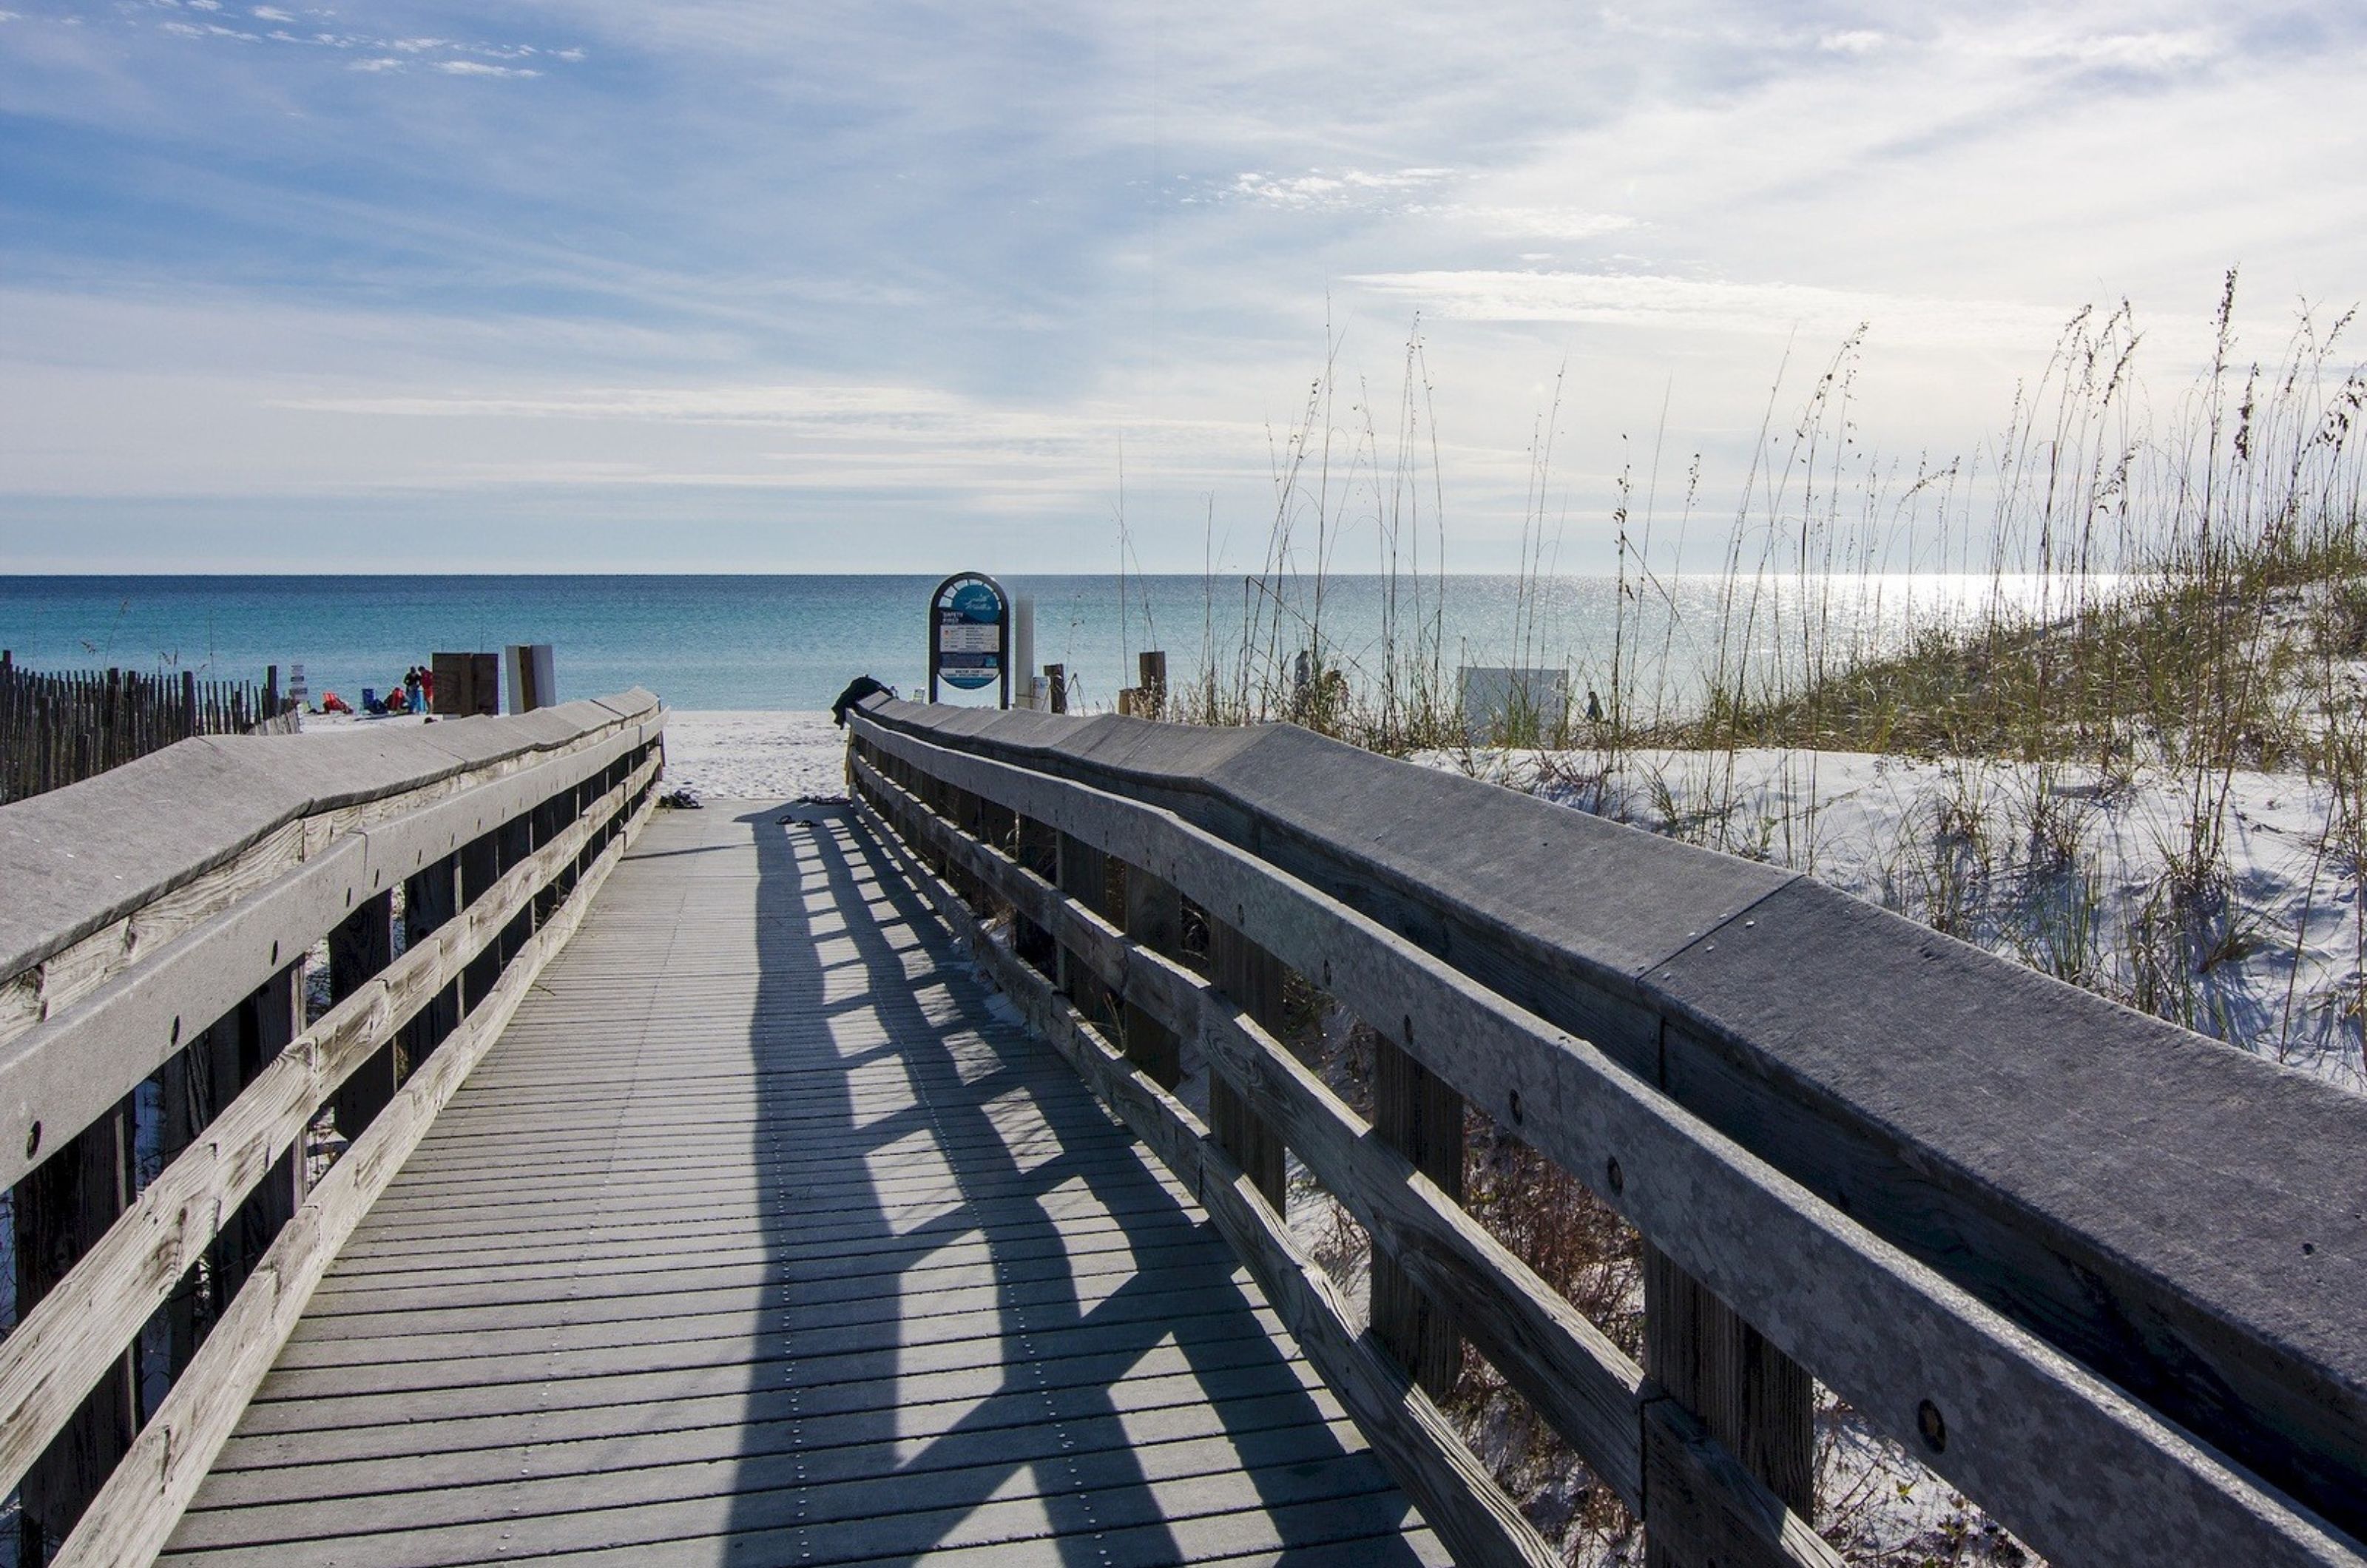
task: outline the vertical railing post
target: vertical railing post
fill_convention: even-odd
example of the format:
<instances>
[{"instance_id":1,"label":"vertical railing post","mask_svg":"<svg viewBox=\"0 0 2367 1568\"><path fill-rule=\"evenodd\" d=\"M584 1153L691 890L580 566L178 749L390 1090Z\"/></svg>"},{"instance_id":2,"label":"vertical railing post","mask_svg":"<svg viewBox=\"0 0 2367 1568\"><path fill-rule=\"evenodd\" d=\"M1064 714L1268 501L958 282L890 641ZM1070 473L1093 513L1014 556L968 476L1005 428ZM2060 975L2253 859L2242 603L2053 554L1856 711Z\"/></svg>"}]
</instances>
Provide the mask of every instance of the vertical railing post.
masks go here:
<instances>
[{"instance_id":1,"label":"vertical railing post","mask_svg":"<svg viewBox=\"0 0 2367 1568\"><path fill-rule=\"evenodd\" d=\"M303 1201L309 1184L303 1138L300 1133L290 1148L277 1158L214 1245L219 1302L224 1302L240 1288ZM243 1093L303 1030L303 962L289 963L243 1001L240 1009L238 1085Z\"/></svg>"},{"instance_id":2,"label":"vertical railing post","mask_svg":"<svg viewBox=\"0 0 2367 1568\"><path fill-rule=\"evenodd\" d=\"M459 853L461 908L466 908L480 900L501 875L498 829L482 834L463 845ZM498 981L502 963L497 942L488 943L464 968L460 986L463 1014L475 1009Z\"/></svg>"},{"instance_id":3,"label":"vertical railing post","mask_svg":"<svg viewBox=\"0 0 2367 1568\"><path fill-rule=\"evenodd\" d=\"M459 907L459 856L454 852L432 862L405 880L405 919L406 948L423 942L458 914ZM459 1019L459 990L457 981L426 1002L405 1026L402 1035L404 1075L414 1069L457 1025Z\"/></svg>"},{"instance_id":4,"label":"vertical railing post","mask_svg":"<svg viewBox=\"0 0 2367 1568\"><path fill-rule=\"evenodd\" d=\"M1287 1195L1285 1146L1278 1134L1251 1110L1236 1087L1212 1064L1208 1089L1211 1134L1280 1214L1286 1213ZM1270 1032L1280 1038L1285 1028L1285 967L1275 956L1252 943L1236 929L1209 914L1210 980L1236 1004Z\"/></svg>"},{"instance_id":5,"label":"vertical railing post","mask_svg":"<svg viewBox=\"0 0 2367 1568\"><path fill-rule=\"evenodd\" d=\"M529 810L502 824L494 832L498 874L505 874L532 853L535 813ZM531 900L503 928L496 943L499 958L499 969L504 969L531 938L534 926L534 913Z\"/></svg>"},{"instance_id":6,"label":"vertical railing post","mask_svg":"<svg viewBox=\"0 0 2367 1568\"><path fill-rule=\"evenodd\" d=\"M331 1003L342 1001L387 967L392 958L392 897L391 888L363 900L329 935ZM391 1040L349 1077L334 1097L334 1122L339 1133L349 1141L358 1136L394 1094L398 1069L396 1042Z\"/></svg>"},{"instance_id":7,"label":"vertical railing post","mask_svg":"<svg viewBox=\"0 0 2367 1568\"><path fill-rule=\"evenodd\" d=\"M128 1096L31 1171L16 1188L17 1310L19 1319L57 1285L130 1204L133 1189L134 1102ZM70 1533L134 1438L138 1418L135 1345L115 1359L62 1431L26 1472L19 1492L20 1562L40 1564Z\"/></svg>"},{"instance_id":8,"label":"vertical railing post","mask_svg":"<svg viewBox=\"0 0 2367 1568\"><path fill-rule=\"evenodd\" d=\"M1386 1035L1376 1043L1374 1070L1375 1125L1383 1142L1406 1158L1457 1202L1465 1192L1464 1097ZM1421 1294L1394 1260L1376 1249L1370 1273L1371 1323L1378 1337L1426 1393L1443 1398L1457 1382L1462 1363L1462 1340L1448 1313Z\"/></svg>"},{"instance_id":9,"label":"vertical railing post","mask_svg":"<svg viewBox=\"0 0 2367 1568\"><path fill-rule=\"evenodd\" d=\"M1148 949L1171 957L1180 954L1182 940L1182 900L1174 886L1131 863L1122 866L1125 892L1123 926L1127 936ZM1179 1036L1139 1007L1128 1001L1123 1014L1125 1053L1161 1086L1172 1089L1181 1080L1181 1053Z\"/></svg>"},{"instance_id":10,"label":"vertical railing post","mask_svg":"<svg viewBox=\"0 0 2367 1568\"><path fill-rule=\"evenodd\" d=\"M200 1138L210 1122L235 1094L240 1010L234 1009L173 1054L157 1072L162 1114L156 1134L160 1164L168 1166ZM165 1310L167 1367L174 1377L188 1364L224 1302L216 1268L211 1295L194 1260L167 1297Z\"/></svg>"},{"instance_id":11,"label":"vertical railing post","mask_svg":"<svg viewBox=\"0 0 2367 1568\"><path fill-rule=\"evenodd\" d=\"M1720 1515L1654 1506L1654 1476L1676 1476L1669 1428L1650 1418L1649 1399L1663 1394L1690 1412L1795 1514L1814 1518L1813 1384L1806 1369L1776 1348L1707 1288L1682 1271L1648 1240L1643 1247L1648 1410L1644 1425L1647 1561L1650 1568L1705 1568L1708 1564L1749 1561L1759 1553L1751 1541L1723 1539Z\"/></svg>"},{"instance_id":12,"label":"vertical railing post","mask_svg":"<svg viewBox=\"0 0 2367 1568\"><path fill-rule=\"evenodd\" d=\"M1058 833L1058 886L1064 894L1097 912L1107 913L1108 857L1100 850L1065 832ZM1108 1032L1116 1022L1107 992L1088 967L1063 947L1058 952L1059 986L1088 1021Z\"/></svg>"},{"instance_id":13,"label":"vertical railing post","mask_svg":"<svg viewBox=\"0 0 2367 1568\"><path fill-rule=\"evenodd\" d=\"M1015 856L1022 866L1047 880L1059 884L1059 841L1057 833L1045 824L1022 815L1017 818ZM1022 917L1015 925L1014 943L1017 956L1048 977L1058 980L1059 961L1054 940L1047 930Z\"/></svg>"},{"instance_id":14,"label":"vertical railing post","mask_svg":"<svg viewBox=\"0 0 2367 1568\"><path fill-rule=\"evenodd\" d=\"M573 796L572 791L558 794L547 799L528 813L529 830L528 853L538 852L564 831ZM562 892L554 878L537 890L531 901L537 930L549 920L561 901Z\"/></svg>"},{"instance_id":15,"label":"vertical railing post","mask_svg":"<svg viewBox=\"0 0 2367 1568\"><path fill-rule=\"evenodd\" d=\"M965 836L975 840L985 838L983 800L972 792L949 784L946 786L946 818ZM986 886L958 863L948 863L948 879L962 897L984 917L992 899Z\"/></svg>"}]
</instances>

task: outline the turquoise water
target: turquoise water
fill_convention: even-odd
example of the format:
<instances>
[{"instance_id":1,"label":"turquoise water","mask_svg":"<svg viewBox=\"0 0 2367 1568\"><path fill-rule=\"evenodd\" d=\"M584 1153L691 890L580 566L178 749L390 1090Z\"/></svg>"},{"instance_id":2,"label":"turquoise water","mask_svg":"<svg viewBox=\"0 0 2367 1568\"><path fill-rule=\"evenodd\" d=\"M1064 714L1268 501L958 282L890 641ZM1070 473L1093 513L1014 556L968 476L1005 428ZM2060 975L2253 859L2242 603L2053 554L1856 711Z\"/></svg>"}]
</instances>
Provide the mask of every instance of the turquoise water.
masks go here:
<instances>
[{"instance_id":1,"label":"turquoise water","mask_svg":"<svg viewBox=\"0 0 2367 1568\"><path fill-rule=\"evenodd\" d=\"M498 649L510 642L551 642L562 698L647 685L679 708L823 708L853 676L868 673L913 695L923 690L931 576L0 577L0 644L28 668L193 669L210 678L260 680L266 665L305 664L311 694L390 686L436 650ZM1036 661L1066 663L1085 704L1104 707L1133 679L1132 654L1149 647L1166 649L1172 681L1198 669L1211 643L1220 669L1239 669L1246 641L1252 667L1282 666L1317 637L1353 678L1378 675L1392 592L1400 645L1417 621L1440 627L1446 663L1569 667L1580 683L1609 686L1618 584L1605 577L1565 577L1526 586L1514 577L1452 577L1421 583L1361 577L1305 580L1263 586L1238 578L1011 577L1004 586L1036 600ZM1716 647L1722 620L1748 627L1739 640L1781 651L1798 641L1802 605L1823 613L1835 645L1886 636L1909 601L1952 614L2000 590L1991 580L1854 579L1777 584L1747 619L1715 580L1685 578L1631 600L1622 660L1632 669L1637 645L1647 649L1645 686L1686 690ZM2036 604L2044 588L2017 581L2002 591Z\"/></svg>"}]
</instances>

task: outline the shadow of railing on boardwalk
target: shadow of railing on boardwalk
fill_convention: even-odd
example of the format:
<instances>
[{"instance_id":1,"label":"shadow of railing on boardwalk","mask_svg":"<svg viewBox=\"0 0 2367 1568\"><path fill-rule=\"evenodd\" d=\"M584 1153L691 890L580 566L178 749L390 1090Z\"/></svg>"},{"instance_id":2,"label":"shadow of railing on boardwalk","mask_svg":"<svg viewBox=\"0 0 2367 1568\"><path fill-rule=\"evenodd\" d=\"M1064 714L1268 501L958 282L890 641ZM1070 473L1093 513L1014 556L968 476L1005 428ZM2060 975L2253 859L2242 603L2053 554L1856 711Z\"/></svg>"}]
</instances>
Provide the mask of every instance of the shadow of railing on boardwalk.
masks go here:
<instances>
[{"instance_id":1,"label":"shadow of railing on boardwalk","mask_svg":"<svg viewBox=\"0 0 2367 1568\"><path fill-rule=\"evenodd\" d=\"M762 966L749 1043L762 1089L754 1157L779 1183L764 1211L786 1315L753 1381L730 1529L764 1556L792 1549L812 1561L910 1553L1036 1536L1077 1562L1171 1562L1237 1550L1290 1551L1371 1534L1388 1479L1372 1456L1345 1448L1274 1338L1273 1320L1233 1282L1234 1258L1211 1229L1193 1218L1053 1053L990 1009L980 987L960 981L951 941L883 849L842 814L776 808L741 818L758 843L757 951ZM923 1406L967 1405L932 1438L902 1437ZM1368 1546L1376 1564L1414 1559L1401 1541ZM900 1151L920 1171L906 1177L877 1156ZM1042 1127L1030 1143L1014 1113L1023 1107ZM817 928L814 910L837 910L844 929ZM1012 1495L1023 1471L1042 1505ZM995 1337L980 1340L977 1314L994 1314Z\"/></svg>"}]
</instances>

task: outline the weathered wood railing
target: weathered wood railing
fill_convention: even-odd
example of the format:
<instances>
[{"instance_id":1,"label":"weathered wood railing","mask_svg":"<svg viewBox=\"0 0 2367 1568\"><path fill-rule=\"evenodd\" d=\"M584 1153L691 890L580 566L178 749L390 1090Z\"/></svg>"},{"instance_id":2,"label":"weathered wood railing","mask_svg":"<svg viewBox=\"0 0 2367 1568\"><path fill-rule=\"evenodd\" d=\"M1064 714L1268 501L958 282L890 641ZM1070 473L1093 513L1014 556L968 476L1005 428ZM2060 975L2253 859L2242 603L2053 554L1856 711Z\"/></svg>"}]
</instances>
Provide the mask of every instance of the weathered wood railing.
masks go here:
<instances>
[{"instance_id":1,"label":"weathered wood railing","mask_svg":"<svg viewBox=\"0 0 2367 1568\"><path fill-rule=\"evenodd\" d=\"M472 718L356 736L191 739L0 814L0 1181L13 1188L17 1321L0 1348L0 1491L17 1490L25 1562L143 1562L161 1544L343 1242L571 931L653 804L665 713L640 691L508 718ZM326 1108L348 1145L316 1181L309 1181L306 1134ZM305 966L324 941L330 1006L307 1022ZM135 1150L150 1140L161 1163L146 1181Z\"/></svg>"},{"instance_id":2,"label":"weathered wood railing","mask_svg":"<svg viewBox=\"0 0 2367 1568\"><path fill-rule=\"evenodd\" d=\"M1541 1562L1547 1551L1432 1404L1469 1341L1643 1520L1654 1560L1679 1565L1835 1562L1812 1517L1812 1376L2046 1555L2062 1563L2359 1563L2367 1508L2367 1108L2339 1092L1988 957L1808 882L1279 727L1229 730L872 702L852 717L858 802L1008 991L1109 1105L1195 1190L1353 1416L1463 1560ZM1466 1098L1590 1187L1644 1236L1645 1367L1638 1366L1461 1210L1461 1121ZM1383 1035L1369 1126L1274 1040L1285 964ZM1366 1336L1282 1222L1285 1147L1370 1232L1376 1255ZM1212 1068L1207 1125L1172 1095L1183 1041ZM1177 962L1183 899L1208 922L1208 975ZM1011 942L991 941L983 915L1008 905Z\"/></svg>"}]
</instances>

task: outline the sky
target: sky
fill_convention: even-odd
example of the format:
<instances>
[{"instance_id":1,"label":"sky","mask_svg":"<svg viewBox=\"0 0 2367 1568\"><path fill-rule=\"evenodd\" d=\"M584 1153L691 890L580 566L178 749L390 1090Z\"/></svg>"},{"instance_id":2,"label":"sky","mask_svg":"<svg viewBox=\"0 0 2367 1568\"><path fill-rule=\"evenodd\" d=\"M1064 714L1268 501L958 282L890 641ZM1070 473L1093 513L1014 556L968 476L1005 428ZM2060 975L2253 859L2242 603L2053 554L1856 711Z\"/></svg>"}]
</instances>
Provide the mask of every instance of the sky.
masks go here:
<instances>
[{"instance_id":1,"label":"sky","mask_svg":"<svg viewBox=\"0 0 2367 1568\"><path fill-rule=\"evenodd\" d=\"M1698 454L1700 508L1732 517L1764 427L1784 436L1844 344L1855 449L1908 472L1992 442L2075 310L2129 301L2154 393L2171 400L2207 355L2224 272L2239 266L2245 352L2273 355L2301 308L2338 314L2367 290L2367 11L2357 6L1672 5L1636 7L1387 0L1244 6L550 0L517 5L210 0L0 1L0 570L1062 570L1255 569L1286 515L1295 548L1356 570L1421 538L1421 567L1507 571L1543 536L1566 570L1607 569L1620 495L1671 514Z\"/></svg>"}]
</instances>

